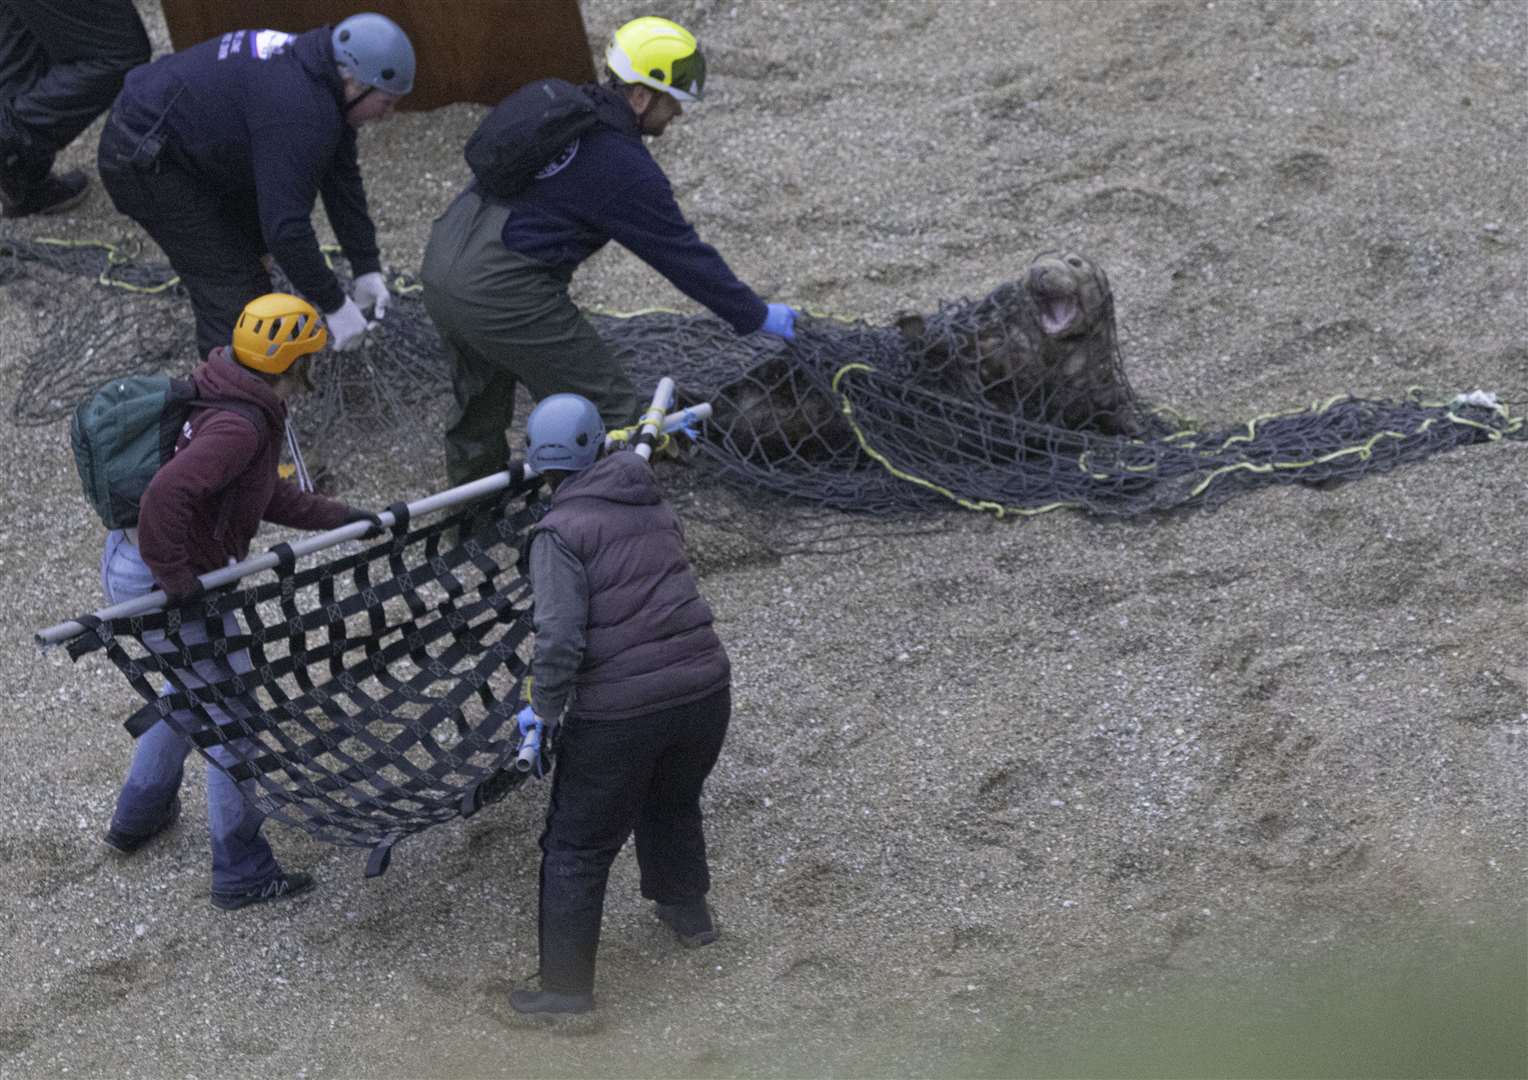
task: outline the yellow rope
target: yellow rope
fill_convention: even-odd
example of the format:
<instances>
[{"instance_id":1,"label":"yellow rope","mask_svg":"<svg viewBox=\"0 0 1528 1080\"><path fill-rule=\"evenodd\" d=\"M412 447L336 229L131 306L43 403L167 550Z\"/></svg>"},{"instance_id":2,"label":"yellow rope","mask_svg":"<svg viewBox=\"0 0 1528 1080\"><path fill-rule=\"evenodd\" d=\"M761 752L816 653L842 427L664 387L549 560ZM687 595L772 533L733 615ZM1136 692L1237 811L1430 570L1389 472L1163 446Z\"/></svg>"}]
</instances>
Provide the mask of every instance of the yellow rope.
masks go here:
<instances>
[{"instance_id":1,"label":"yellow rope","mask_svg":"<svg viewBox=\"0 0 1528 1080\"><path fill-rule=\"evenodd\" d=\"M107 243L46 237L38 237L36 243L63 248L101 248L107 253L107 262L97 280L101 284L143 294L156 294L172 288L180 282L178 275L158 285L150 286L141 286L109 277L110 266L132 261L131 256L119 256L117 246Z\"/></svg>"},{"instance_id":2,"label":"yellow rope","mask_svg":"<svg viewBox=\"0 0 1528 1080\"><path fill-rule=\"evenodd\" d=\"M1340 449L1309 460L1260 464L1244 462L1225 466L1213 471L1191 490L1190 497L1198 497L1217 478L1239 470L1268 475L1277 470L1296 470L1327 463L1348 456L1356 456L1364 462L1371 457L1375 446L1382 440L1393 439L1403 440L1411 436L1423 434L1437 422L1438 417L1427 417L1412 432L1386 431L1378 432L1361 444ZM1523 418L1512 418L1506 405L1498 403L1492 407L1507 421L1505 428L1498 428L1458 415L1453 408L1458 399L1430 402L1422 400L1420 387L1409 387L1407 392L1420 406L1445 410L1444 419L1457 425L1469 427L1485 432L1489 440L1498 441L1507 433L1521 429ZM1320 414L1339 401L1347 400L1347 395L1340 395L1325 402L1314 405L1308 410L1266 415L1258 419L1264 420L1276 415L1298 415L1307 411ZM1247 438L1241 435L1227 440L1223 446ZM1257 420L1248 424L1250 432Z\"/></svg>"},{"instance_id":3,"label":"yellow rope","mask_svg":"<svg viewBox=\"0 0 1528 1080\"><path fill-rule=\"evenodd\" d=\"M987 500L970 500L936 483L900 468L874 447L854 416L853 406L842 385L846 376L854 372L876 373L876 367L860 362L843 365L833 375L832 386L840 401L840 410L863 452L893 476L939 494L966 509L992 513L999 518L1011 515L1032 516L1063 508L1080 508L1081 503L1062 501L1035 507L1014 507ZM1371 458L1375 448L1382 440L1401 440L1424 433L1440 419L1428 416L1411 433L1389 430L1378 432L1360 444L1333 451L1308 460L1264 463L1241 462L1214 469L1190 491L1189 498L1200 496L1217 478L1240 471L1262 474L1303 469L1354 456L1364 462ZM1507 422L1501 429L1459 415L1453 410L1458 398L1443 402L1422 402L1420 388L1410 387L1406 393L1425 407L1444 409L1447 421L1483 431L1492 442L1521 429L1525 418L1512 416L1506 405L1498 403L1491 407ZM1226 438L1218 449L1223 450L1236 443L1255 440L1258 425L1280 417L1323 413L1351 397L1343 393L1301 409L1264 414L1248 421L1246 433ZM1092 479L1109 480L1113 474L1092 470L1090 450L1078 455L1078 468ZM1148 473L1155 470L1156 465L1119 465L1120 472ZM1185 438L1196 433L1182 430L1164 438L1168 440ZM1209 455L1219 451L1201 448L1200 453Z\"/></svg>"},{"instance_id":4,"label":"yellow rope","mask_svg":"<svg viewBox=\"0 0 1528 1080\"><path fill-rule=\"evenodd\" d=\"M1032 516L1064 508L1080 508L1081 504L1069 502L1057 502L1038 507L1012 507L988 500L969 500L940 485L896 467L881 453L871 445L867 437L854 418L852 404L840 385L845 375L855 371L876 372L874 366L863 363L850 363L839 368L832 380L833 391L840 397L840 410L852 430L861 449L870 457L895 477L934 492L967 509L993 513L995 517L1002 518L1008 515Z\"/></svg>"}]
</instances>

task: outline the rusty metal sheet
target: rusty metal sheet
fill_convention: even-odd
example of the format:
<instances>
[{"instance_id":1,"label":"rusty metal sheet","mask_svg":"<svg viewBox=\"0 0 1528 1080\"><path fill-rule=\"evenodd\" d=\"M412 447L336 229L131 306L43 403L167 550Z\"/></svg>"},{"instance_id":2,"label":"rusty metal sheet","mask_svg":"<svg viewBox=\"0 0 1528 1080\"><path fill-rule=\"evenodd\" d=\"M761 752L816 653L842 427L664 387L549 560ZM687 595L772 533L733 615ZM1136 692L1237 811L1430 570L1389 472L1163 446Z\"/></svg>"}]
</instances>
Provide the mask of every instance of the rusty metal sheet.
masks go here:
<instances>
[{"instance_id":1,"label":"rusty metal sheet","mask_svg":"<svg viewBox=\"0 0 1528 1080\"><path fill-rule=\"evenodd\" d=\"M423 110L465 100L492 105L517 87L536 78L555 76L579 83L595 79L595 69L577 0L161 0L173 47L179 50L237 28L271 28L294 32L337 22L364 9L388 15L406 30L415 46L417 62L416 87L400 104L402 109Z\"/></svg>"}]
</instances>

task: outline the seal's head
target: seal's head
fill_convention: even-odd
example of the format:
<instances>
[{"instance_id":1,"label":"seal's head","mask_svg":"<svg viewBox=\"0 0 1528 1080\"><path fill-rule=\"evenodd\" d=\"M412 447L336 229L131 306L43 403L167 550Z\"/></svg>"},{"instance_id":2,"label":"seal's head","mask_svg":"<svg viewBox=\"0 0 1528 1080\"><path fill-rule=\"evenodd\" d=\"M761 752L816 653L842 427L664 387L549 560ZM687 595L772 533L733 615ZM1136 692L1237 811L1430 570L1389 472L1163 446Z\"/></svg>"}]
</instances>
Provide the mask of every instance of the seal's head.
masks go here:
<instances>
[{"instance_id":1,"label":"seal's head","mask_svg":"<svg viewBox=\"0 0 1528 1080\"><path fill-rule=\"evenodd\" d=\"M1072 252L1045 252L1033 260L1025 276L1024 286L1033 302L1040 329L1048 338L1055 339L1083 336L1097 328L1101 322L1112 322L1113 311L1112 296L1107 277L1102 269L1085 256Z\"/></svg>"}]
</instances>

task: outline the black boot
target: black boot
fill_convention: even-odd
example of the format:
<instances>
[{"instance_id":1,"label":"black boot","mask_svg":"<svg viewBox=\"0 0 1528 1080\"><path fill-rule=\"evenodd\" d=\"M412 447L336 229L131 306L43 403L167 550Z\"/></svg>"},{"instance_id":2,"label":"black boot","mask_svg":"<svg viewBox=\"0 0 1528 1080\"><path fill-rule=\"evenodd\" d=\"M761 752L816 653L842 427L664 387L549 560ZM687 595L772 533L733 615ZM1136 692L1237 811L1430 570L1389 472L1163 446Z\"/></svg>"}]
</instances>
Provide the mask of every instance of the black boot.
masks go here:
<instances>
[{"instance_id":1,"label":"black boot","mask_svg":"<svg viewBox=\"0 0 1528 1080\"><path fill-rule=\"evenodd\" d=\"M594 1011L595 1005L592 991L568 993L539 989L513 989L510 994L510 1005L519 1014L586 1014Z\"/></svg>"},{"instance_id":2,"label":"black boot","mask_svg":"<svg viewBox=\"0 0 1528 1080\"><path fill-rule=\"evenodd\" d=\"M53 214L72 208L86 197L89 181L81 170L71 170L62 174L49 172L38 182L29 184L21 176L8 171L0 172L0 216L11 219L38 214Z\"/></svg>"},{"instance_id":3,"label":"black boot","mask_svg":"<svg viewBox=\"0 0 1528 1080\"><path fill-rule=\"evenodd\" d=\"M659 920L672 929L682 944L688 948L700 947L716 941L719 935L715 927L709 906L702 899L674 905L659 903L656 907L656 914Z\"/></svg>"}]
</instances>

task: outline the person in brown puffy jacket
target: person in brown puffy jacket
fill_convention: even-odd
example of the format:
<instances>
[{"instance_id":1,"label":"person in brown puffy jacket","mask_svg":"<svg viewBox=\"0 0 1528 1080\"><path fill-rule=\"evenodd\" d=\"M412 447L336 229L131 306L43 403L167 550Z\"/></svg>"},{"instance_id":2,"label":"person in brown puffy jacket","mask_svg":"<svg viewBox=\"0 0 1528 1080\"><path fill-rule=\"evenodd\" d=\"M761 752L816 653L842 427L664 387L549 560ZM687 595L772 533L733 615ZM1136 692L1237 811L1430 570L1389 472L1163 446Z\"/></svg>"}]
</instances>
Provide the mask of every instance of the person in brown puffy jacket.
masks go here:
<instances>
[{"instance_id":1,"label":"person in brown puffy jacket","mask_svg":"<svg viewBox=\"0 0 1528 1080\"><path fill-rule=\"evenodd\" d=\"M156 472L140 502L137 527L109 532L102 561L103 585L113 605L162 588L172 603L184 603L204 591L199 576L244 558L262 521L306 529L329 529L364 519L381 528L378 516L301 489L278 475L278 459L286 423L288 399L310 386L306 375L311 356L325 345L328 336L318 312L302 298L270 293L249 303L239 317L231 346L214 349L191 376L206 406L192 407L172 458ZM313 885L309 874L282 871L260 829L265 817L244 800L237 785L222 769L210 769L207 790L212 852L212 904L230 910L303 892ZM132 854L174 822L180 811L179 790L190 743L163 719L141 736L104 842L123 854ZM197 660L181 676L189 686L213 684L253 669L247 651ZM183 622L178 637L189 646L210 639L206 624ZM220 745L208 751L231 766L236 756ZM224 614L223 634L240 632L232 612ZM220 724L230 722L219 706L207 706Z\"/></svg>"},{"instance_id":2,"label":"person in brown puffy jacket","mask_svg":"<svg viewBox=\"0 0 1528 1080\"><path fill-rule=\"evenodd\" d=\"M532 662L532 701L519 718L523 730L537 728L556 734L555 768L542 846L539 925L540 985L512 990L510 1004L527 1015L592 1012L595 964L606 884L612 860L634 831L643 896L656 902L656 914L688 947L708 944L718 937L706 896L710 885L700 803L703 785L719 756L730 717L730 663L684 553L681 523L657 490L649 462L629 450L600 457L605 434L597 406L577 394L547 396L527 419L528 463L552 485L551 508L532 530L524 559L534 595L535 645Z\"/></svg>"}]
</instances>

